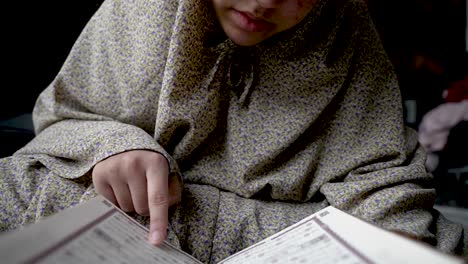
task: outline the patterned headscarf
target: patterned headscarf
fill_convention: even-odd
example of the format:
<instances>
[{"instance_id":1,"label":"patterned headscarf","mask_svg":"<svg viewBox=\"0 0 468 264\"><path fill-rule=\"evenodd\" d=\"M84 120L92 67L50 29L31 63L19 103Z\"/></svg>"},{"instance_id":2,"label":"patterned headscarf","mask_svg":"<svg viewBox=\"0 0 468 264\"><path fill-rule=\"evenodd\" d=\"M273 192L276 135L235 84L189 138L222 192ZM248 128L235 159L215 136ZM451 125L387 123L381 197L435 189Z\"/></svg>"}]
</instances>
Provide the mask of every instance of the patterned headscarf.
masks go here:
<instances>
[{"instance_id":1,"label":"patterned headscarf","mask_svg":"<svg viewBox=\"0 0 468 264\"><path fill-rule=\"evenodd\" d=\"M89 22L53 83L40 95L34 110L34 122L38 137L18 153L32 155L58 176L76 178L88 173L95 164L106 157L133 149L148 149L161 152L169 159L172 173L179 173L188 189L214 187L212 196L191 200L217 204L214 192L224 191L248 199L241 202L279 201L288 203L274 205L276 215L294 205L304 209L293 210L279 222L279 228L324 205L330 204L387 228L406 232L421 238L435 238L428 230L432 217L428 212L434 203L434 190L426 187L431 178L424 168L424 151L417 147L417 135L404 127L400 94L396 77L363 2L359 0L321 0L300 24L253 47L239 47L224 37L215 20L208 0L106 0ZM265 222L271 226L275 214L258 213L256 225ZM269 230L262 226L251 233L259 237ZM235 217L243 215L233 208L225 207Z\"/></svg>"}]
</instances>

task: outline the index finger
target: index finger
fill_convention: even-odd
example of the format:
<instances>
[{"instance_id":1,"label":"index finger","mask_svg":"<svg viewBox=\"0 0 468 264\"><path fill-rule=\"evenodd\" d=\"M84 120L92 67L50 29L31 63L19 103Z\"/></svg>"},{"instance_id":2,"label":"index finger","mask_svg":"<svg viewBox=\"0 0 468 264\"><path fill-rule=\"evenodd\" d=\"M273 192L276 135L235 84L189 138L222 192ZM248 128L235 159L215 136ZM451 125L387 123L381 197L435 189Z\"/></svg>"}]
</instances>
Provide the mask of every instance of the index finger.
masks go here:
<instances>
[{"instance_id":1,"label":"index finger","mask_svg":"<svg viewBox=\"0 0 468 264\"><path fill-rule=\"evenodd\" d=\"M165 240L166 236L168 221L169 196L168 177L168 170L153 167L153 168L148 169L147 174L148 205L150 216L150 227L149 242L155 245L160 245Z\"/></svg>"}]
</instances>

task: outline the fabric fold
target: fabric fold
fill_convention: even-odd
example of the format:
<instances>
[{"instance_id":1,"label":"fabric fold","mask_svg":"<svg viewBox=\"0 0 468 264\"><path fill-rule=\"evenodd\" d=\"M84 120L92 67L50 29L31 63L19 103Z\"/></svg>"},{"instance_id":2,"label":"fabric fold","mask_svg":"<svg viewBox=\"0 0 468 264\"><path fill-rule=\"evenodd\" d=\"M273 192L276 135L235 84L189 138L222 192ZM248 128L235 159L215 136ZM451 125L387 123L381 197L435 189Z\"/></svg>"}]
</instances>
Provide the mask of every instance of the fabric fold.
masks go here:
<instances>
[{"instance_id":1,"label":"fabric fold","mask_svg":"<svg viewBox=\"0 0 468 264\"><path fill-rule=\"evenodd\" d=\"M173 242L206 262L216 262L330 204L384 228L413 235L419 239L428 241L443 251L453 251L460 243L461 226L442 219L432 208L435 194L431 184L432 176L424 170L425 153L418 144L415 131L404 127L401 97L396 76L362 0L319 0L308 16L298 25L248 49L235 46L221 34L209 0L106 0L86 26L54 81L40 96L34 109L34 121L37 137L11 158L0 160L0 189L5 201L0 207L3 213L1 229L14 228L78 203L95 194L88 172L97 162L115 154L135 149L146 149L162 153L169 161L172 172L179 172L186 186L181 203L174 207L170 225ZM141 217L140 222L148 225L148 218Z\"/></svg>"}]
</instances>

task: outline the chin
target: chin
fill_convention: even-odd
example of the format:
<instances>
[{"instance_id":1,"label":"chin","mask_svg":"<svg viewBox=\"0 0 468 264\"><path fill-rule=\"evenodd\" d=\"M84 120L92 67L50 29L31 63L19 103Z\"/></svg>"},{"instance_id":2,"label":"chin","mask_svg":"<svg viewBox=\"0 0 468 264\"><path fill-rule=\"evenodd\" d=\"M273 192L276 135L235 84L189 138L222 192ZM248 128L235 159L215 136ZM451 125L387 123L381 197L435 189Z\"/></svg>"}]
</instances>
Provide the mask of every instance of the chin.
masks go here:
<instances>
[{"instance_id":1,"label":"chin","mask_svg":"<svg viewBox=\"0 0 468 264\"><path fill-rule=\"evenodd\" d=\"M246 46L244 47L253 46L261 42L261 41L246 40L242 40L230 38L234 43L240 46Z\"/></svg>"},{"instance_id":2,"label":"chin","mask_svg":"<svg viewBox=\"0 0 468 264\"><path fill-rule=\"evenodd\" d=\"M231 30L233 31L225 31L226 35L231 39L231 41L240 46L253 46L258 44L268 38L269 37L257 34L247 34L243 32L240 32L236 30Z\"/></svg>"}]
</instances>

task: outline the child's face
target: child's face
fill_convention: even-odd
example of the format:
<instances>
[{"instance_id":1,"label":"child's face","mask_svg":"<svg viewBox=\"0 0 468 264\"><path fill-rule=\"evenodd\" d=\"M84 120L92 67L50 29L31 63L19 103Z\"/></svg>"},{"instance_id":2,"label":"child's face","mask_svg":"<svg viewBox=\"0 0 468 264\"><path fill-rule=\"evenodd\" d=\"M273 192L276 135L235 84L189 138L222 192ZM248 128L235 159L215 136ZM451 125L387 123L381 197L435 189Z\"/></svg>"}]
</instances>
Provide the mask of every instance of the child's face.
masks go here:
<instances>
[{"instance_id":1,"label":"child's face","mask_svg":"<svg viewBox=\"0 0 468 264\"><path fill-rule=\"evenodd\" d=\"M224 31L230 39L238 45L247 46L255 45L277 33L288 29L296 25L304 19L318 0L212 0L217 17Z\"/></svg>"}]
</instances>

